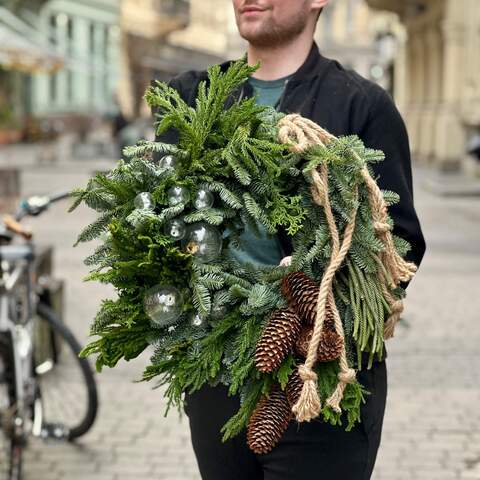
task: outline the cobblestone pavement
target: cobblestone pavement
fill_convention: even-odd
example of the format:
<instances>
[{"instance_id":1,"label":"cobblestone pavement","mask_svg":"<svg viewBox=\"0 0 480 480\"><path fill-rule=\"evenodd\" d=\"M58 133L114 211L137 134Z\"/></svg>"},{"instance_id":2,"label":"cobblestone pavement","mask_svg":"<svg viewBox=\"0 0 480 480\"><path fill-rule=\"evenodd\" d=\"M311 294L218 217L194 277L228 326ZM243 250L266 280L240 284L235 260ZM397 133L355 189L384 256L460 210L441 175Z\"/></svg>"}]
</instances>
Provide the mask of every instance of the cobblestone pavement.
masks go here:
<instances>
[{"instance_id":1,"label":"cobblestone pavement","mask_svg":"<svg viewBox=\"0 0 480 480\"><path fill-rule=\"evenodd\" d=\"M463 480L480 479L480 317L480 198L443 198L429 192L422 185L431 172L416 169L415 203L427 240L427 253L418 274L409 287L404 316L409 325L398 328L394 339L387 344L389 388L383 436L373 480ZM75 445L35 442L30 445L26 463L27 480L80 479L84 480L199 479L190 443L185 419L181 420L175 412L163 419L162 393L143 383L132 385L149 357L145 355L134 363L124 363L116 369L97 376L101 406L95 428ZM87 271L80 260L90 251L89 245L71 249L75 234L92 217L89 211L80 210L75 214L65 214L65 205L57 205L42 218L28 221L36 229L38 239L56 245L56 271L58 276L67 279L67 321L81 340L85 342L88 326L100 299L108 295L108 288L82 282L81 278ZM84 168L62 167L41 170L30 169L22 174L24 193L46 192L83 184L88 178Z\"/></svg>"},{"instance_id":2,"label":"cobblestone pavement","mask_svg":"<svg viewBox=\"0 0 480 480\"><path fill-rule=\"evenodd\" d=\"M410 328L398 329L398 334L388 344L388 357L389 391L382 443L373 480L402 480L407 479L440 480L480 479L480 325L479 321L480 249L480 197L456 198L439 197L422 188L429 171L416 171L415 202L427 242L427 251L417 276L408 287L404 314Z\"/></svg>"}]
</instances>

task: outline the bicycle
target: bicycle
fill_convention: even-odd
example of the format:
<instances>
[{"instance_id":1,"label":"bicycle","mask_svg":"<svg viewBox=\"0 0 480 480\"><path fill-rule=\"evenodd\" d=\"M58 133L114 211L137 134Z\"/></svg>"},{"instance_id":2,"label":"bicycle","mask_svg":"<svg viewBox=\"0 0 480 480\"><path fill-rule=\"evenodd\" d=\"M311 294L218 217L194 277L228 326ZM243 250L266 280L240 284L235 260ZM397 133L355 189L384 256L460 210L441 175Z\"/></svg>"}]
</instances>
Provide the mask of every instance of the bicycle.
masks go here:
<instances>
[{"instance_id":1,"label":"bicycle","mask_svg":"<svg viewBox=\"0 0 480 480\"><path fill-rule=\"evenodd\" d=\"M27 215L38 215L45 211L52 203L68 197L68 192L48 197L35 196L23 201L14 216L5 216L0 223L0 479L20 480L22 476L22 454L30 437L61 440L71 442L87 432L92 426L97 415L98 399L94 376L88 360L78 356L82 347L49 303L48 281L36 271L37 249L32 240L32 234L19 223ZM75 412L66 414L61 410L71 405ZM77 372L81 374L81 381L72 382ZM65 382L67 386L64 392L56 393ZM24 243L15 243L14 238L24 238ZM42 356L37 353L42 349Z\"/></svg>"}]
</instances>

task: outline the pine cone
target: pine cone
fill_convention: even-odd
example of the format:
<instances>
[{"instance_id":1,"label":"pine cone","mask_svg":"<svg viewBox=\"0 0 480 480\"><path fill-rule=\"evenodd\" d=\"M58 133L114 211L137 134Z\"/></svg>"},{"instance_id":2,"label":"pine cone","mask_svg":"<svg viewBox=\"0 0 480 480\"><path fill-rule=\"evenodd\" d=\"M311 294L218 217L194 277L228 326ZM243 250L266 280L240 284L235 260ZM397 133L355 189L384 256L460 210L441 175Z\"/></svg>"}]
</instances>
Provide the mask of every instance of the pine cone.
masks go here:
<instances>
[{"instance_id":1,"label":"pine cone","mask_svg":"<svg viewBox=\"0 0 480 480\"><path fill-rule=\"evenodd\" d=\"M252 451L257 454L265 454L272 450L282 436L288 425L291 418L292 414L285 392L281 390L279 386L274 386L270 392L268 397L262 396L250 418L247 429L247 444Z\"/></svg>"},{"instance_id":2,"label":"pine cone","mask_svg":"<svg viewBox=\"0 0 480 480\"><path fill-rule=\"evenodd\" d=\"M281 286L283 294L288 301L291 307L301 316L305 323L313 325L316 318L319 287L316 283L303 272L294 272L287 275L283 278ZM333 315L330 307L327 303L326 311L326 328L333 328Z\"/></svg>"},{"instance_id":3,"label":"pine cone","mask_svg":"<svg viewBox=\"0 0 480 480\"><path fill-rule=\"evenodd\" d=\"M336 332L329 329L324 329L321 336L317 353L317 361L326 362L338 359L341 353L344 342L343 338ZM298 338L295 344L295 352L303 358L307 358L309 344L313 333L313 327L308 327L302 327L302 328Z\"/></svg>"},{"instance_id":4,"label":"pine cone","mask_svg":"<svg viewBox=\"0 0 480 480\"><path fill-rule=\"evenodd\" d=\"M291 309L287 307L274 311L269 320L256 347L255 360L255 365L260 372L267 373L272 371L278 367L289 352L292 351L294 344L300 332L301 326L301 321L297 314Z\"/></svg>"},{"instance_id":5,"label":"pine cone","mask_svg":"<svg viewBox=\"0 0 480 480\"><path fill-rule=\"evenodd\" d=\"M300 396L304 383L299 375L297 365L294 370L291 374L288 380L285 391L290 407L291 409L296 404Z\"/></svg>"}]
</instances>

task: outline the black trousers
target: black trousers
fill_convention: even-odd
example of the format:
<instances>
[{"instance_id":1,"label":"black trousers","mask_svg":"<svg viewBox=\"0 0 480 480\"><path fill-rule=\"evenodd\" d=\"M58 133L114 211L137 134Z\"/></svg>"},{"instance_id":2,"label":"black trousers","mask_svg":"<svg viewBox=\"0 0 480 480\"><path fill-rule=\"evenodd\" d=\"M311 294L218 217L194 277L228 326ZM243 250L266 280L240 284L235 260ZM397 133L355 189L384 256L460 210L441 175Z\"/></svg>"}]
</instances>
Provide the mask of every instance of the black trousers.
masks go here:
<instances>
[{"instance_id":1,"label":"black trousers","mask_svg":"<svg viewBox=\"0 0 480 480\"><path fill-rule=\"evenodd\" d=\"M257 455L250 451L247 445L245 432L224 443L221 442L220 428L239 408L239 399L235 396L227 396L227 387L220 385L215 387L205 386L199 390L185 397L185 411L189 419L192 443L201 475L204 480L367 480L371 477L380 443L387 393L387 379L386 360L373 363L371 370L360 370L356 377L370 392L361 408L362 422L347 433L341 425L334 427L318 419L303 423L291 421L281 440L269 454ZM346 419L342 413L342 424L346 425Z\"/></svg>"}]
</instances>

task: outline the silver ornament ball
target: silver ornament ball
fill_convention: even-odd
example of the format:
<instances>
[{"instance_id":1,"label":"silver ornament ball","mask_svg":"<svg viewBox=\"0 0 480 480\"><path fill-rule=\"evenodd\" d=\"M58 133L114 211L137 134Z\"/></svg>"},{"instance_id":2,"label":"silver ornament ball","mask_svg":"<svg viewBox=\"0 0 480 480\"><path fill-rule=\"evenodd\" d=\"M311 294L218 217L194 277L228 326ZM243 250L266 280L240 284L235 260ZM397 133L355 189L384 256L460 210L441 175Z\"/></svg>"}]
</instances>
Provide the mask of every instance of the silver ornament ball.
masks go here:
<instances>
[{"instance_id":1,"label":"silver ornament ball","mask_svg":"<svg viewBox=\"0 0 480 480\"><path fill-rule=\"evenodd\" d=\"M186 187L182 186L174 186L169 189L167 193L168 197L168 202L170 206L174 206L181 203L186 204L190 199L190 192Z\"/></svg>"},{"instance_id":2,"label":"silver ornament ball","mask_svg":"<svg viewBox=\"0 0 480 480\"><path fill-rule=\"evenodd\" d=\"M159 161L158 165L160 169L164 170L168 170L172 171L175 170L176 166L177 166L178 162L176 157L172 155L164 155Z\"/></svg>"},{"instance_id":3,"label":"silver ornament ball","mask_svg":"<svg viewBox=\"0 0 480 480\"><path fill-rule=\"evenodd\" d=\"M173 324L181 315L183 304L183 299L179 290L172 286L168 285L156 285L146 291L144 299L144 308L146 313L157 326L167 326Z\"/></svg>"},{"instance_id":4,"label":"silver ornament ball","mask_svg":"<svg viewBox=\"0 0 480 480\"><path fill-rule=\"evenodd\" d=\"M205 317L204 317L198 314L193 314L190 319L190 325L193 327L200 327L206 324Z\"/></svg>"},{"instance_id":5,"label":"silver ornament ball","mask_svg":"<svg viewBox=\"0 0 480 480\"><path fill-rule=\"evenodd\" d=\"M194 202L194 207L198 210L206 209L207 208L211 208L214 202L214 198L213 194L209 191L205 189L199 189L196 194L195 197L193 204Z\"/></svg>"},{"instance_id":6,"label":"silver ornament ball","mask_svg":"<svg viewBox=\"0 0 480 480\"><path fill-rule=\"evenodd\" d=\"M203 222L197 222L199 223L192 224L187 231L187 236L183 239L182 246L185 252L193 255L199 262L206 263L213 261L219 257L222 249L222 238L220 232L215 228Z\"/></svg>"},{"instance_id":7,"label":"silver ornament ball","mask_svg":"<svg viewBox=\"0 0 480 480\"><path fill-rule=\"evenodd\" d=\"M139 210L147 210L152 208L153 204L152 198L149 192L141 192L135 197L134 202L134 207Z\"/></svg>"},{"instance_id":8,"label":"silver ornament ball","mask_svg":"<svg viewBox=\"0 0 480 480\"><path fill-rule=\"evenodd\" d=\"M177 240L182 240L185 236L187 231L187 227L184 221L180 219L173 219L168 221L165 225L164 230L165 234L169 235L172 239Z\"/></svg>"}]
</instances>

